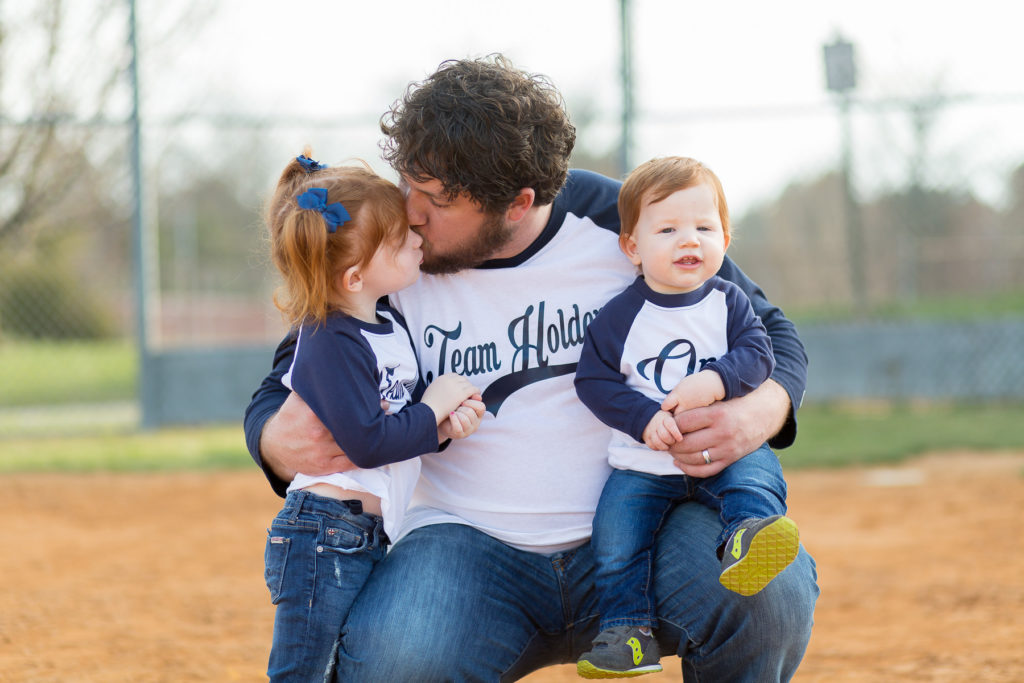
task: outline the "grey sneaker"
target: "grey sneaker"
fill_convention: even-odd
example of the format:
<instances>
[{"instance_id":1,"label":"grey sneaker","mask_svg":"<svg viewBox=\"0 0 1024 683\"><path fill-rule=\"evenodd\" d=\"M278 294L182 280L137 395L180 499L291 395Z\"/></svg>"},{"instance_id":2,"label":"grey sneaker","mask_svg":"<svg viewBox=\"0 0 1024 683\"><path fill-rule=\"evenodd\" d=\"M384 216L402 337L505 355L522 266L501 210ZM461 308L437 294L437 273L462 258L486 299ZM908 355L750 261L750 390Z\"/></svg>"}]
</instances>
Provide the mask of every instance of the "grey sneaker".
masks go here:
<instances>
[{"instance_id":1,"label":"grey sneaker","mask_svg":"<svg viewBox=\"0 0 1024 683\"><path fill-rule=\"evenodd\" d=\"M747 519L726 541L721 563L720 583L729 590L747 596L755 594L765 587L795 559L799 548L799 532L795 523L787 517L779 515L762 519Z\"/></svg>"},{"instance_id":2,"label":"grey sneaker","mask_svg":"<svg viewBox=\"0 0 1024 683\"><path fill-rule=\"evenodd\" d=\"M581 677L590 679L634 677L649 673L661 671L659 647L653 636L644 634L639 627L627 626L619 626L604 630L594 639L591 650L580 657L577 663L577 672Z\"/></svg>"}]
</instances>

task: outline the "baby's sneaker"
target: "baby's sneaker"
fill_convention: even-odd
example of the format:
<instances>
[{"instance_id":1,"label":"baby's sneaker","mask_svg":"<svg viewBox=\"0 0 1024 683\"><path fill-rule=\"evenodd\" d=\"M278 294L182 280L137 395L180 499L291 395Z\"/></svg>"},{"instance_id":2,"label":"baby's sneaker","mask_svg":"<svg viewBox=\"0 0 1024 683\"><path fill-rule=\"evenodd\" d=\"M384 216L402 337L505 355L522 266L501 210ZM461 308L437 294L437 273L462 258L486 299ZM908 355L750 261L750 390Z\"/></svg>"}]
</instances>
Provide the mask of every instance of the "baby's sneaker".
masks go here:
<instances>
[{"instance_id":1,"label":"baby's sneaker","mask_svg":"<svg viewBox=\"0 0 1024 683\"><path fill-rule=\"evenodd\" d=\"M658 645L650 630L632 626L618 626L604 630L594 639L591 650L580 657L577 663L577 671L580 676L588 679L633 677L662 670Z\"/></svg>"},{"instance_id":2,"label":"baby's sneaker","mask_svg":"<svg viewBox=\"0 0 1024 683\"><path fill-rule=\"evenodd\" d=\"M728 589L745 596L753 595L760 591L795 559L799 548L799 532L795 523L787 516L778 515L762 519L751 518L744 521L725 543L721 564L720 583Z\"/></svg>"}]
</instances>

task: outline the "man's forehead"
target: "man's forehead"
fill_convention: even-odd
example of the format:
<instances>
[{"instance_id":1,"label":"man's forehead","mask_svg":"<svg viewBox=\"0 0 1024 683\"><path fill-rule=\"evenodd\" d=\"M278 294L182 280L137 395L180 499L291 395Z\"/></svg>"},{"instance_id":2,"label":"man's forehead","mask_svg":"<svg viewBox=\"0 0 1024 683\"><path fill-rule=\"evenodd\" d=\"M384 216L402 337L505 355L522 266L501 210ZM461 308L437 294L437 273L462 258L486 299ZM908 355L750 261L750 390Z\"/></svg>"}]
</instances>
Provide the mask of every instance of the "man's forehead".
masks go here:
<instances>
[{"instance_id":1,"label":"man's forehead","mask_svg":"<svg viewBox=\"0 0 1024 683\"><path fill-rule=\"evenodd\" d=\"M407 187L418 192L434 196L443 196L447 194L442 182L435 178L427 177L421 180L417 180L405 174L401 174L401 181Z\"/></svg>"},{"instance_id":2,"label":"man's forehead","mask_svg":"<svg viewBox=\"0 0 1024 683\"><path fill-rule=\"evenodd\" d=\"M483 211L481 204L466 191L462 191L451 194L439 179L427 176L419 180L405 174L400 174L400 184L409 191L413 191L439 201L458 204L465 203L473 206L478 210Z\"/></svg>"}]
</instances>

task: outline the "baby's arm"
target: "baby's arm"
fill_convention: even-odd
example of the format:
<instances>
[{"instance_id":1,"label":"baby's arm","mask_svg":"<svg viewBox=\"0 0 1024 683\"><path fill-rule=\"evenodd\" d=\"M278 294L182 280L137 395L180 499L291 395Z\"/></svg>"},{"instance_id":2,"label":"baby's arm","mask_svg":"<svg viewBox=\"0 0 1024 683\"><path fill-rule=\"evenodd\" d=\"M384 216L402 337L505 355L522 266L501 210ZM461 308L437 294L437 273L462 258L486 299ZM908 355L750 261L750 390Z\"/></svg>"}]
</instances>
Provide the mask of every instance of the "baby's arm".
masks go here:
<instances>
[{"instance_id":1,"label":"baby's arm","mask_svg":"<svg viewBox=\"0 0 1024 683\"><path fill-rule=\"evenodd\" d=\"M703 370L694 374L684 377L665 398L661 405L661 410L671 413L678 413L695 408L707 406L725 398L725 386L719 373L713 370Z\"/></svg>"},{"instance_id":2,"label":"baby's arm","mask_svg":"<svg viewBox=\"0 0 1024 683\"><path fill-rule=\"evenodd\" d=\"M646 445L653 450L666 451L675 443L682 439L682 435L671 413L663 410L656 413L643 432L643 440Z\"/></svg>"},{"instance_id":3,"label":"baby's arm","mask_svg":"<svg viewBox=\"0 0 1024 683\"><path fill-rule=\"evenodd\" d=\"M597 418L606 425L625 433L638 441L644 442L643 434L660 408L658 403L630 386L620 369L622 349L613 330L608 330L608 306L591 322L586 331L585 341L577 367L574 383L578 397Z\"/></svg>"}]
</instances>

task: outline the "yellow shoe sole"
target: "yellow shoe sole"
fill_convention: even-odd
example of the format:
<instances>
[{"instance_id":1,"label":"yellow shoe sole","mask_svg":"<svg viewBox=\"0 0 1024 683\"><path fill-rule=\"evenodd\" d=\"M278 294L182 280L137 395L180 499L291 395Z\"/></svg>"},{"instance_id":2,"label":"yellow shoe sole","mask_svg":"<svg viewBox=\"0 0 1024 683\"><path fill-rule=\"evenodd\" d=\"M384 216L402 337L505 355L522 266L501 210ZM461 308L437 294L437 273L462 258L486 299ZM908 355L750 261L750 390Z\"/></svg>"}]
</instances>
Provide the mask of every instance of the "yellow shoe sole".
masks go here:
<instances>
[{"instance_id":1,"label":"yellow shoe sole","mask_svg":"<svg viewBox=\"0 0 1024 683\"><path fill-rule=\"evenodd\" d=\"M799 531L795 522L784 516L760 530L752 540L746 555L743 559L725 570L720 576L720 583L726 588L741 595L748 596L756 594L764 588L795 559L799 549Z\"/></svg>"},{"instance_id":2,"label":"yellow shoe sole","mask_svg":"<svg viewBox=\"0 0 1024 683\"><path fill-rule=\"evenodd\" d=\"M601 669L586 661L581 661L577 663L577 672L580 677L591 679L629 678L662 671L662 666L658 664L632 670L620 672Z\"/></svg>"}]
</instances>

